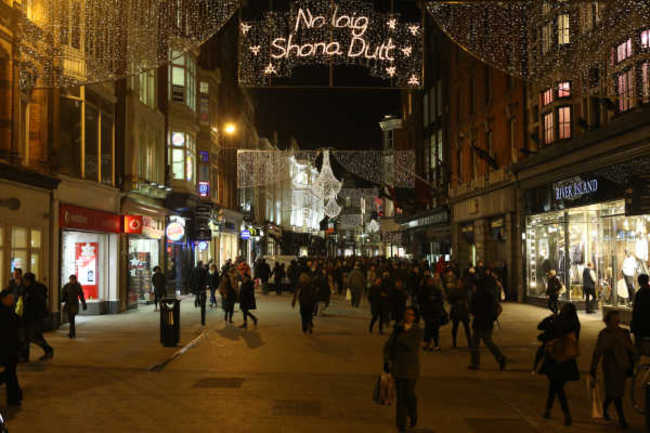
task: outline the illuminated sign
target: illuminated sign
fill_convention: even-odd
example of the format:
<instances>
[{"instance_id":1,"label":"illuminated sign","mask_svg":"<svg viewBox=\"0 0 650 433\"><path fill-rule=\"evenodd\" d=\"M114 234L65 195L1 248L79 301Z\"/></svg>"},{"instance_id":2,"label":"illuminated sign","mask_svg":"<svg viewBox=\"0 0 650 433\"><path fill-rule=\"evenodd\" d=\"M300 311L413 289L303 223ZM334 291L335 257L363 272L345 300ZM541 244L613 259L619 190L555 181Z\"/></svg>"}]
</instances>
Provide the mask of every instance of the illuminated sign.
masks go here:
<instances>
[{"instance_id":1,"label":"illuminated sign","mask_svg":"<svg viewBox=\"0 0 650 433\"><path fill-rule=\"evenodd\" d=\"M580 178L575 178L570 180L555 184L553 187L555 201L570 200L575 200L585 195L594 193L598 191L598 179L592 179L584 180Z\"/></svg>"},{"instance_id":2,"label":"illuminated sign","mask_svg":"<svg viewBox=\"0 0 650 433\"><path fill-rule=\"evenodd\" d=\"M251 235L249 230L242 230L240 233L240 235L241 239L246 240L250 239Z\"/></svg>"},{"instance_id":3,"label":"illuminated sign","mask_svg":"<svg viewBox=\"0 0 650 433\"><path fill-rule=\"evenodd\" d=\"M377 13L371 4L350 0L335 2L328 0L298 0L291 3L290 11L267 13L266 18L259 22L241 22L239 42L239 80L241 86L262 87L272 86L272 79L280 77L290 77L295 67L305 65L361 65L367 68L371 76L390 82L390 87L403 88L421 88L423 80L423 31L419 23L401 23L397 14Z\"/></svg>"},{"instance_id":4,"label":"illuminated sign","mask_svg":"<svg viewBox=\"0 0 650 433\"><path fill-rule=\"evenodd\" d=\"M130 234L142 234L143 230L143 216L133 215L124 215L124 232Z\"/></svg>"},{"instance_id":5,"label":"illuminated sign","mask_svg":"<svg viewBox=\"0 0 650 433\"><path fill-rule=\"evenodd\" d=\"M184 237L185 233L185 227L179 222L170 222L166 229L166 235L168 239L174 242L180 241Z\"/></svg>"},{"instance_id":6,"label":"illuminated sign","mask_svg":"<svg viewBox=\"0 0 650 433\"><path fill-rule=\"evenodd\" d=\"M201 241L199 242L198 242L197 246L200 251L203 251L207 250L208 246L208 242L206 241Z\"/></svg>"},{"instance_id":7,"label":"illuminated sign","mask_svg":"<svg viewBox=\"0 0 650 433\"><path fill-rule=\"evenodd\" d=\"M210 187L209 182L199 182L198 187L199 196L202 197L208 197L210 189Z\"/></svg>"}]
</instances>

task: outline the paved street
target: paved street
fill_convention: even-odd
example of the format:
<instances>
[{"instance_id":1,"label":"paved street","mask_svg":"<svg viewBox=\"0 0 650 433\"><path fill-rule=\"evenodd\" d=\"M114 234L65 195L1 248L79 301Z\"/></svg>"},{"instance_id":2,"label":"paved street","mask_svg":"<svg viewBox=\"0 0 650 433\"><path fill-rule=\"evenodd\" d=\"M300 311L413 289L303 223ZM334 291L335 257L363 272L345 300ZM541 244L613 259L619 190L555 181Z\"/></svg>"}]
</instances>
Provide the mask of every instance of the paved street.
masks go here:
<instances>
[{"instance_id":1,"label":"paved street","mask_svg":"<svg viewBox=\"0 0 650 433\"><path fill-rule=\"evenodd\" d=\"M298 310L291 310L289 296L258 295L260 327L246 331L223 325L221 310L208 314L208 325L204 331L198 323L199 314L190 298L183 302L182 317L183 337L178 349L162 348L158 340L158 316L150 305L132 313L100 317L81 317L76 341L66 339L67 327L46 336L56 351L53 361L19 367L25 400L22 409L10 413L10 433L37 432L276 432L394 432L393 408L375 406L371 400L372 387L382 365L381 350L385 337L368 334L367 307L355 311L338 299L324 317L317 318L314 336L304 336L299 330ZM423 376L417 387L421 420L418 433L464 432L483 433L510 431L523 433L556 431L597 432L611 431L614 426L592 423L584 380L567 386L575 423L569 430L563 427L557 402L551 422L541 418L547 383L546 378L530 376L529 370L536 345L535 326L546 312L533 306L509 304L505 308L495 339L512 361L502 374L487 352L482 352L482 371L469 372L467 350L450 350L450 326L442 329L442 353L422 353ZM582 316L584 331L580 365L583 372L588 368L594 338L601 325L596 316ZM150 371L194 339L195 345L157 371ZM641 431L642 419L627 408L633 431ZM241 315L236 313L235 325L239 325ZM33 356L41 356L36 348Z\"/></svg>"}]
</instances>

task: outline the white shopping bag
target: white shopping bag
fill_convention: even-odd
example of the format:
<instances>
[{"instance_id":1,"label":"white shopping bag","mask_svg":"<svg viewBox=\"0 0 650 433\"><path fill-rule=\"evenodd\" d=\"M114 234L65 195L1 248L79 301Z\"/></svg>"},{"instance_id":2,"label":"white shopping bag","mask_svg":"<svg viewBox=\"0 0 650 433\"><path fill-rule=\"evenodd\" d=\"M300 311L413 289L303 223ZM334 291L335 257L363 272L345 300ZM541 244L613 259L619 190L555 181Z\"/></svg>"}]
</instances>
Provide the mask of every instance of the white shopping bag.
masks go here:
<instances>
[{"instance_id":1,"label":"white shopping bag","mask_svg":"<svg viewBox=\"0 0 650 433\"><path fill-rule=\"evenodd\" d=\"M601 396L601 387L599 381L594 379L591 375L587 375L587 390L589 397L591 401L592 411L592 418L597 419L603 419L603 404Z\"/></svg>"}]
</instances>

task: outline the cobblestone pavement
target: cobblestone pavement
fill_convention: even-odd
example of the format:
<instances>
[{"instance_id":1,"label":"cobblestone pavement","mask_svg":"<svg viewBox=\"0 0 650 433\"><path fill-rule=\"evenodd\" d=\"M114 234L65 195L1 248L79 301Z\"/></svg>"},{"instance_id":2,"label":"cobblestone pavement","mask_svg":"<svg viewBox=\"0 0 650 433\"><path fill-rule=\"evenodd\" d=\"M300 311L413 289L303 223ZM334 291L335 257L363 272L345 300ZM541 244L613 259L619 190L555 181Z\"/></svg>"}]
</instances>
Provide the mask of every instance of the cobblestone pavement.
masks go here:
<instances>
[{"instance_id":1,"label":"cobblestone pavement","mask_svg":"<svg viewBox=\"0 0 650 433\"><path fill-rule=\"evenodd\" d=\"M177 349L160 347L158 329L159 317L149 305L136 312L112 316L79 318L76 340L66 339L67 327L45 336L56 349L53 361L19 366L19 373L25 400L21 409L8 412L10 433L59 432L184 432L274 433L297 432L395 432L393 408L374 405L371 400L372 388L382 365L381 351L385 338L368 332L367 306L354 310L337 299L323 317L317 317L313 336L303 336L299 329L299 311L291 309L289 296L258 295L259 327L245 330L223 324L221 310L209 311L207 327L199 326L199 313L188 298L182 305L182 341ZM536 344L536 324L547 313L540 308L517 304L507 304L494 336L510 360L507 371L501 372L487 351L482 352L482 371L468 372L469 353L465 349L451 350L449 325L441 330L443 352L422 354L422 376L417 386L420 415L419 433L565 432L603 432L615 430L613 425L593 423L584 379L589 366L595 335L603 327L597 316L581 316L583 328L580 364L583 380L568 385L569 401L574 417L574 426L563 428L558 404L550 421L541 419L547 384L545 377L531 376L530 369ZM150 370L200 335L195 346L157 371ZM642 430L642 419L627 405L633 432ZM235 313L235 325L241 324L241 314ZM38 349L33 349L34 357L40 356Z\"/></svg>"}]
</instances>

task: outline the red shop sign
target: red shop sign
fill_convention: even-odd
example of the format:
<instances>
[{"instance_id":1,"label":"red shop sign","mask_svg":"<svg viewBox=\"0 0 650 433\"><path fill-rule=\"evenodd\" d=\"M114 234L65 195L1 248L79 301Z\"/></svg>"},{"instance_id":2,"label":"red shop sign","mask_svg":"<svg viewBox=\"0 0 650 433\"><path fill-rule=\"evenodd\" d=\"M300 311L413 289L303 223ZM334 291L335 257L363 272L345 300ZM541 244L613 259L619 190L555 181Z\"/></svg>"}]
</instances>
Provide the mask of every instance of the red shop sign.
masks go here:
<instances>
[{"instance_id":1,"label":"red shop sign","mask_svg":"<svg viewBox=\"0 0 650 433\"><path fill-rule=\"evenodd\" d=\"M143 216L135 215L124 215L124 232L130 234L143 234Z\"/></svg>"},{"instance_id":2,"label":"red shop sign","mask_svg":"<svg viewBox=\"0 0 650 433\"><path fill-rule=\"evenodd\" d=\"M71 228L113 233L121 233L121 227L119 215L101 211L74 206L61 204L60 207L59 219L60 227L65 228Z\"/></svg>"}]
</instances>

